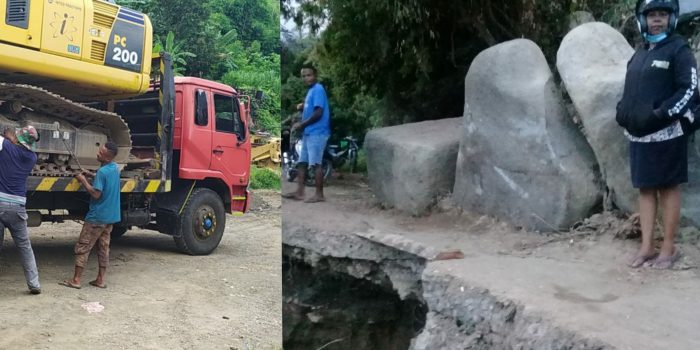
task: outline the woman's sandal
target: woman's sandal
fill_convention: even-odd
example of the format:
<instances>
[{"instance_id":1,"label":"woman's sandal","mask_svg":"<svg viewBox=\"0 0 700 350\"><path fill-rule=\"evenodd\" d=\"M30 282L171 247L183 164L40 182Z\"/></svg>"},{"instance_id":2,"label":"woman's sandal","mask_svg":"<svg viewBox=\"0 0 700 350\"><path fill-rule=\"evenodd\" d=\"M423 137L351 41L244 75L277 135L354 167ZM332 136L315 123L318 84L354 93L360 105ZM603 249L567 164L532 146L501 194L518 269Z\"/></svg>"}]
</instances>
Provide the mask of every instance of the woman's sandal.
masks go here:
<instances>
[{"instance_id":1,"label":"woman's sandal","mask_svg":"<svg viewBox=\"0 0 700 350\"><path fill-rule=\"evenodd\" d=\"M658 253L653 253L650 255L637 255L633 257L628 264L629 267L634 268L638 268L645 264L648 261L655 259L658 255Z\"/></svg>"},{"instance_id":2,"label":"woman's sandal","mask_svg":"<svg viewBox=\"0 0 700 350\"><path fill-rule=\"evenodd\" d=\"M655 259L650 268L663 270L664 269L668 269L672 268L674 264L680 257L680 252L678 248L674 248L674 253L670 256L665 257L661 258L659 257Z\"/></svg>"}]
</instances>

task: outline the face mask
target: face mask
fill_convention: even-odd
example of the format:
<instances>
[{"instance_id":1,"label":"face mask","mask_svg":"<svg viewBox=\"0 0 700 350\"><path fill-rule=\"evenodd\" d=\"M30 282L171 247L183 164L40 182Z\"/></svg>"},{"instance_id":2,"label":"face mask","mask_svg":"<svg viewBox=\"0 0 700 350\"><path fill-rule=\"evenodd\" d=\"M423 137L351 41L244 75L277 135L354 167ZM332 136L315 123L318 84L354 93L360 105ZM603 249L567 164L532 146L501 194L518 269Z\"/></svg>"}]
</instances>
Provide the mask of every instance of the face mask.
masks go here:
<instances>
[{"instance_id":1,"label":"face mask","mask_svg":"<svg viewBox=\"0 0 700 350\"><path fill-rule=\"evenodd\" d=\"M666 33L662 33L655 35L650 35L645 33L644 36L645 40L649 42L650 43L657 43L667 38L668 34Z\"/></svg>"}]
</instances>

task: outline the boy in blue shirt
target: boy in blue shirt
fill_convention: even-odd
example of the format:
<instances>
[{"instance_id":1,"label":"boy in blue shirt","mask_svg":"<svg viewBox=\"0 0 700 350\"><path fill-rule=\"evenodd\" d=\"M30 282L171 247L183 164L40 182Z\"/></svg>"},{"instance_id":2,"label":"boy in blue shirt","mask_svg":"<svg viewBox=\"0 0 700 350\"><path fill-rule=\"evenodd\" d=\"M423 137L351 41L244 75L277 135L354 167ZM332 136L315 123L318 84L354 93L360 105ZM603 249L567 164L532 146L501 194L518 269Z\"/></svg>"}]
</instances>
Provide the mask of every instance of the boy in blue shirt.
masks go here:
<instances>
[{"instance_id":1,"label":"boy in blue shirt","mask_svg":"<svg viewBox=\"0 0 700 350\"><path fill-rule=\"evenodd\" d=\"M91 198L88 212L78 241L74 248L75 260L75 270L73 279L64 281L59 284L69 287L79 289L81 288L81 276L91 250L97 243L98 266L99 268L97 278L88 283L96 287L107 288L104 280L109 259L110 234L114 223L121 221L120 214L120 174L118 166L113 160L119 150L113 142L108 142L98 148L97 159L102 165L94 176L92 186L87 180L85 174L80 174L75 177L82 185Z\"/></svg>"}]
</instances>

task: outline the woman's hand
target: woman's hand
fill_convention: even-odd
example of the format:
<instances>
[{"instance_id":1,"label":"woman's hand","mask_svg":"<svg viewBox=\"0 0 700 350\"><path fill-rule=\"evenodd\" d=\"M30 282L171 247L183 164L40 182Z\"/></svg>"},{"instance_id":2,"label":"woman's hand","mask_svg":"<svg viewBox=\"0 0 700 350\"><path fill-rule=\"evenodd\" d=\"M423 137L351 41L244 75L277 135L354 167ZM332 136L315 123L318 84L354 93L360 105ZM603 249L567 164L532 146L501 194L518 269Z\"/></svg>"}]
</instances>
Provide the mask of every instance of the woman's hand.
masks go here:
<instances>
[{"instance_id":1,"label":"woman's hand","mask_svg":"<svg viewBox=\"0 0 700 350\"><path fill-rule=\"evenodd\" d=\"M645 136L662 129L667 126L672 122L672 118L666 118L659 109L657 109L643 114L634 115L629 122L627 130L632 136L639 137Z\"/></svg>"}]
</instances>

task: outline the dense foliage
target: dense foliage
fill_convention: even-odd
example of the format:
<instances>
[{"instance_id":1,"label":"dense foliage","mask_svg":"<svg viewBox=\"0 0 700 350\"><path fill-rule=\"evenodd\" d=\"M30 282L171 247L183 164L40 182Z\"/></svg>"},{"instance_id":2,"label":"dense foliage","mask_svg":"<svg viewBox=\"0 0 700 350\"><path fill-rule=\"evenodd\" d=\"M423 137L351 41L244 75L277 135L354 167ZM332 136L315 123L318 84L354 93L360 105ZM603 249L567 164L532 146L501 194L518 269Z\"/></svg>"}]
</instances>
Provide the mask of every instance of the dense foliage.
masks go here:
<instances>
[{"instance_id":1,"label":"dense foliage","mask_svg":"<svg viewBox=\"0 0 700 350\"><path fill-rule=\"evenodd\" d=\"M283 16L303 30L284 32L282 48L282 106L284 115L288 115L304 93L298 76L302 63L313 63L319 68L321 79L330 91L335 134L353 133L360 137L368 128L380 125L390 125L413 121L458 116L463 113L463 81L472 60L480 51L498 43L517 38L527 38L536 42L543 50L550 64L554 65L558 46L569 28L569 16L576 11L585 11L623 31L632 40L636 27L633 16L634 0L459 0L455 1L409 0L374 1L357 0L280 0Z\"/></svg>"},{"instance_id":2,"label":"dense foliage","mask_svg":"<svg viewBox=\"0 0 700 350\"><path fill-rule=\"evenodd\" d=\"M279 173L273 170L266 168L259 168L256 166L251 166L250 187L252 189L272 189L281 190L281 177Z\"/></svg>"},{"instance_id":3,"label":"dense foliage","mask_svg":"<svg viewBox=\"0 0 700 350\"><path fill-rule=\"evenodd\" d=\"M177 72L183 75L201 77L225 83L250 95L254 95L257 90L263 91L263 100L256 104L257 109L256 128L273 133L279 133L280 116L280 77L279 73L280 59L279 23L280 13L279 3L274 0L205 0L195 1L173 0L121 0L116 3L144 12L150 16L154 29L154 39L157 49L164 49L174 55Z\"/></svg>"}]
</instances>

